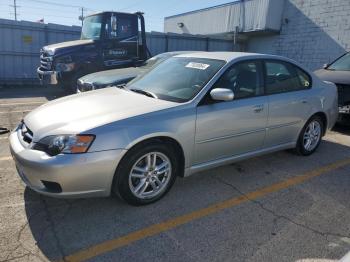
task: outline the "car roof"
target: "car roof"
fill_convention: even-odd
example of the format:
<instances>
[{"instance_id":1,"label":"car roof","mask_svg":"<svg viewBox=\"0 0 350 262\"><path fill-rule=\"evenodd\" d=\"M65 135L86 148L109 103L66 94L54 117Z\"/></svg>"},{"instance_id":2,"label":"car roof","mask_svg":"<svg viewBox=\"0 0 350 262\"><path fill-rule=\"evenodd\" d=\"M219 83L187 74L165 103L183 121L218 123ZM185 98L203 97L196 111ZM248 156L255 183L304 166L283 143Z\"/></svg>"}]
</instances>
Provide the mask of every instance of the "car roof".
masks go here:
<instances>
[{"instance_id":1,"label":"car roof","mask_svg":"<svg viewBox=\"0 0 350 262\"><path fill-rule=\"evenodd\" d=\"M229 62L236 59L244 57L245 58L269 58L271 59L290 60L283 57L278 56L274 55L261 54L257 53L236 52L235 52L196 52L192 53L189 53L177 55L176 57L184 57L203 58L212 59L223 60L227 62Z\"/></svg>"},{"instance_id":2,"label":"car roof","mask_svg":"<svg viewBox=\"0 0 350 262\"><path fill-rule=\"evenodd\" d=\"M183 54L187 54L199 52L201 51L171 51L169 52L159 53L159 54L152 56L155 57L169 57Z\"/></svg>"}]
</instances>

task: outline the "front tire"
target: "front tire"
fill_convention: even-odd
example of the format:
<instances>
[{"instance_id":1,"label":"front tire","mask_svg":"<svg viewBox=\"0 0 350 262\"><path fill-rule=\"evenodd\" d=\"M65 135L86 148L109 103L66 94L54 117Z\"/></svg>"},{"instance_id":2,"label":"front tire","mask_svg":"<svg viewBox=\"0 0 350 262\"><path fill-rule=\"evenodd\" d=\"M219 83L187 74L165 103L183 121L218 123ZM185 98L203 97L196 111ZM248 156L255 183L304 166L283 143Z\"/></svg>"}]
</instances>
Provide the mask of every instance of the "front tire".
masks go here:
<instances>
[{"instance_id":1,"label":"front tire","mask_svg":"<svg viewBox=\"0 0 350 262\"><path fill-rule=\"evenodd\" d=\"M78 79L89 73L87 73L82 71L78 71L78 72L71 76L71 78L67 81L66 81L61 85L63 85L63 89L69 94L73 94L77 93L77 89L78 87L77 83Z\"/></svg>"},{"instance_id":2,"label":"front tire","mask_svg":"<svg viewBox=\"0 0 350 262\"><path fill-rule=\"evenodd\" d=\"M128 203L132 205L144 205L152 203L163 197L170 189L174 183L179 170L179 166L176 160L177 157L175 152L168 144L149 143L151 144L142 144L131 149L122 160L118 166L112 188L112 191L118 195Z\"/></svg>"},{"instance_id":3,"label":"front tire","mask_svg":"<svg viewBox=\"0 0 350 262\"><path fill-rule=\"evenodd\" d=\"M303 128L299 136L297 144L295 150L297 154L306 156L310 155L315 152L321 142L322 136L324 133L324 124L322 120L318 115L311 117L307 122Z\"/></svg>"}]
</instances>

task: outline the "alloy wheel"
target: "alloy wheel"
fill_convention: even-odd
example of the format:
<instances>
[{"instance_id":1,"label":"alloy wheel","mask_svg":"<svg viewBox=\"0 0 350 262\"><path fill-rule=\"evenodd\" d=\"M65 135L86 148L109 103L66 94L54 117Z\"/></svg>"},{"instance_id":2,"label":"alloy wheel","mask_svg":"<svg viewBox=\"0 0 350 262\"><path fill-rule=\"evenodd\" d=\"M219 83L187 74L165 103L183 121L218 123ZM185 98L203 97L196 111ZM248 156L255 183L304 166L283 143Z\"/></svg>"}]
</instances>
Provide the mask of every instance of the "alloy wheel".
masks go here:
<instances>
[{"instance_id":1,"label":"alloy wheel","mask_svg":"<svg viewBox=\"0 0 350 262\"><path fill-rule=\"evenodd\" d=\"M305 130L303 138L303 145L305 150L310 151L314 150L317 146L320 140L321 136L321 125L318 121L314 120L310 122Z\"/></svg>"},{"instance_id":2,"label":"alloy wheel","mask_svg":"<svg viewBox=\"0 0 350 262\"><path fill-rule=\"evenodd\" d=\"M171 163L169 159L165 154L158 152L151 152L144 155L137 160L131 169L129 176L129 186L132 194L141 199L147 199L156 197L161 194L166 189L171 177L172 168Z\"/></svg>"}]
</instances>

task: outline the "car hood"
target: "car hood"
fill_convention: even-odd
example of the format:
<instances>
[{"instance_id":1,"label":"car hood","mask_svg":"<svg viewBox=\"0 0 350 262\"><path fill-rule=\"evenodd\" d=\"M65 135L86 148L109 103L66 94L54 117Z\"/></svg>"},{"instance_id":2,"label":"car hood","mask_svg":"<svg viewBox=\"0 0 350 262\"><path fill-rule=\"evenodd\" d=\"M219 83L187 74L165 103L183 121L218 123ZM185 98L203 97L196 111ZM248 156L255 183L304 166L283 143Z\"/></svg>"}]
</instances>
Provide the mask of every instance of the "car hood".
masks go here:
<instances>
[{"instance_id":1,"label":"car hood","mask_svg":"<svg viewBox=\"0 0 350 262\"><path fill-rule=\"evenodd\" d=\"M126 78L133 78L147 70L139 67L129 67L131 68L118 69L108 70L89 74L79 79L83 83L85 83L94 84L98 86L101 85L106 85L114 83Z\"/></svg>"},{"instance_id":2,"label":"car hood","mask_svg":"<svg viewBox=\"0 0 350 262\"><path fill-rule=\"evenodd\" d=\"M45 136L63 134L75 134L87 132L89 130L112 122L165 109L177 106L179 104L173 102L151 98L141 94L113 87L70 96L54 100L39 107L28 114L24 119L25 124L33 133L33 141L36 142Z\"/></svg>"},{"instance_id":3,"label":"car hood","mask_svg":"<svg viewBox=\"0 0 350 262\"><path fill-rule=\"evenodd\" d=\"M45 51L49 51L53 53L54 54L56 54L58 49L68 48L73 47L81 46L91 44L95 43L94 42L93 40L76 40L72 41L69 41L53 44L46 46L43 48Z\"/></svg>"},{"instance_id":4,"label":"car hood","mask_svg":"<svg viewBox=\"0 0 350 262\"><path fill-rule=\"evenodd\" d=\"M350 71L336 71L330 70L320 69L314 72L320 79L321 79L325 81L334 82L332 83L339 84L350 85Z\"/></svg>"}]
</instances>

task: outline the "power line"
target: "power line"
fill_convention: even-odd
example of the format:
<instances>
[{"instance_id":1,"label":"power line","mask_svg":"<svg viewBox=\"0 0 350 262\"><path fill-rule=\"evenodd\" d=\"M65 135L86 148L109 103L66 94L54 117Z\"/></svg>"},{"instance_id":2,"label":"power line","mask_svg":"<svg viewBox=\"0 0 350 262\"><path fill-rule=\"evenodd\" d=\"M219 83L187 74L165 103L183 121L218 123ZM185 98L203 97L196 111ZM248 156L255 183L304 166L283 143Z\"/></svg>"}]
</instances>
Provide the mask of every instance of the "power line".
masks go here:
<instances>
[{"instance_id":1,"label":"power line","mask_svg":"<svg viewBox=\"0 0 350 262\"><path fill-rule=\"evenodd\" d=\"M47 8L32 6L21 5L21 9L22 8L28 9L26 8L32 9L45 10L49 11L53 11L57 12L59 10L52 8ZM74 11L68 10L64 10L64 13L78 14L76 13L80 10Z\"/></svg>"},{"instance_id":2,"label":"power line","mask_svg":"<svg viewBox=\"0 0 350 262\"><path fill-rule=\"evenodd\" d=\"M64 7L70 7L81 8L81 6L74 5L70 5L57 3L41 0L26 0L28 1L35 2L43 4L52 5Z\"/></svg>"},{"instance_id":3,"label":"power line","mask_svg":"<svg viewBox=\"0 0 350 262\"><path fill-rule=\"evenodd\" d=\"M81 5L72 5L57 3L52 2L43 0L28 0L26 1L30 1L38 3L47 5L51 5L63 7L68 8L79 8L79 9L83 8L88 11L89 10L95 12L99 11L100 10L96 10L89 8L85 7Z\"/></svg>"},{"instance_id":4,"label":"power line","mask_svg":"<svg viewBox=\"0 0 350 262\"><path fill-rule=\"evenodd\" d=\"M51 15L51 14L45 17L50 17L48 18L52 17L63 18L72 19L76 19L76 16L67 16L55 15ZM43 13L27 12L26 14L32 15L43 16Z\"/></svg>"}]
</instances>

